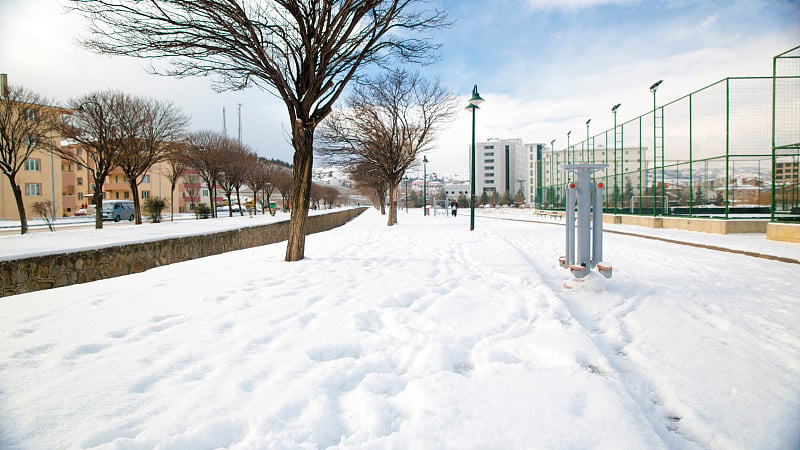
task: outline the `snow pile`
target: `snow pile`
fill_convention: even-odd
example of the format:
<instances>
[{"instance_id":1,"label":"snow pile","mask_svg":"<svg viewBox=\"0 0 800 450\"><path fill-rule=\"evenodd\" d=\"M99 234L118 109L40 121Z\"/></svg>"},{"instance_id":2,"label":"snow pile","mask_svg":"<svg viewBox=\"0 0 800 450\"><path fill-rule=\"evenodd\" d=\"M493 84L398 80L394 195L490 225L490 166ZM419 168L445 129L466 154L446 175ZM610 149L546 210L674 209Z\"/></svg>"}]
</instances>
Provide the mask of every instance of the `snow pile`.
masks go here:
<instances>
[{"instance_id":1,"label":"snow pile","mask_svg":"<svg viewBox=\"0 0 800 450\"><path fill-rule=\"evenodd\" d=\"M284 263L285 242L156 268L140 274L0 299L0 447L9 448L418 448L797 448L800 443L800 300L796 292L797 265L612 234L606 235L605 258L615 266L612 280L593 277L569 291L560 286L570 275L557 265L563 242L562 226L478 218L475 231L469 232L469 217L423 217L420 210L400 213L398 226L385 227L385 217L371 210L343 227L307 237L305 261Z\"/></svg>"}]
</instances>

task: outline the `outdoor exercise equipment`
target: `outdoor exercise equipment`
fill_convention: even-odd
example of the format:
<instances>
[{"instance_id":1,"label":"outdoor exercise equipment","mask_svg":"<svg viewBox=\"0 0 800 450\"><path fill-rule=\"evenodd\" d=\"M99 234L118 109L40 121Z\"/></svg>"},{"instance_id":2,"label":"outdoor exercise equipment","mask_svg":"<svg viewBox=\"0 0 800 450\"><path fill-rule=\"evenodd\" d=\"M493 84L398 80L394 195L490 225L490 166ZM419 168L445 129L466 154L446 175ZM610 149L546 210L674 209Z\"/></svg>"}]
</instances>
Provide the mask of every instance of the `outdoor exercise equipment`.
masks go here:
<instances>
[{"instance_id":1,"label":"outdoor exercise equipment","mask_svg":"<svg viewBox=\"0 0 800 450\"><path fill-rule=\"evenodd\" d=\"M587 276L592 269L596 267L598 272L606 278L610 278L612 274L612 266L608 263L602 261L603 239L602 233L603 213L603 200L604 182L592 182L592 175L595 171L607 168L608 164L585 164L579 163L563 165L563 169L575 173L576 179L565 186L566 192L566 255L559 258L560 266L569 269L576 279L581 279Z\"/></svg>"}]
</instances>

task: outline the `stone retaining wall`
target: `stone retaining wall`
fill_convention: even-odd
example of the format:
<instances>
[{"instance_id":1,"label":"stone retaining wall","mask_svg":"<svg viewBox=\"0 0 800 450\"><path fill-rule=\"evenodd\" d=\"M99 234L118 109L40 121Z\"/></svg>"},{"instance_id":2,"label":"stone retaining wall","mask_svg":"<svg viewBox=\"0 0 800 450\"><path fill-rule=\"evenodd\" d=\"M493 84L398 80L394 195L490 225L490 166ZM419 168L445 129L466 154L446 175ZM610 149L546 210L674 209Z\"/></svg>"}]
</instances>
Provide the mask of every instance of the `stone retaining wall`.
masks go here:
<instances>
[{"instance_id":1,"label":"stone retaining wall","mask_svg":"<svg viewBox=\"0 0 800 450\"><path fill-rule=\"evenodd\" d=\"M76 252L4 261L0 261L0 297L87 282L141 272L156 267L222 253L275 243L287 240L289 232L289 220L270 224L211 234L183 237ZM356 208L307 217L306 232L310 234L329 230L341 226L362 213L367 208Z\"/></svg>"}]
</instances>

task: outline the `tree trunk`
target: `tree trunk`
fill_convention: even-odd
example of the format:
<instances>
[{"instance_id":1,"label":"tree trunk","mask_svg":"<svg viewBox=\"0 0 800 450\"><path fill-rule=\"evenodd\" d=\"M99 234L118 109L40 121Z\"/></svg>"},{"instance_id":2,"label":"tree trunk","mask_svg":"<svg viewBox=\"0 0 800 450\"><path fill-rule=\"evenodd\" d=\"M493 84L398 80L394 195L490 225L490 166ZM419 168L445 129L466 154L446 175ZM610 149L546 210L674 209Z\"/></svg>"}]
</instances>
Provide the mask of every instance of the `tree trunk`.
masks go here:
<instances>
[{"instance_id":1,"label":"tree trunk","mask_svg":"<svg viewBox=\"0 0 800 450\"><path fill-rule=\"evenodd\" d=\"M135 179L130 179L133 180L129 183L131 188L134 205L135 217L135 224L142 224L141 207L139 194L138 187L138 183L136 183Z\"/></svg>"},{"instance_id":2,"label":"tree trunk","mask_svg":"<svg viewBox=\"0 0 800 450\"><path fill-rule=\"evenodd\" d=\"M95 190L93 194L93 198L95 205L95 211L96 221L95 225L96 229L102 229L103 225L102 208L103 208L102 201L103 203L102 184L97 183L98 180L95 179Z\"/></svg>"},{"instance_id":3,"label":"tree trunk","mask_svg":"<svg viewBox=\"0 0 800 450\"><path fill-rule=\"evenodd\" d=\"M228 202L229 210L229 217L232 217L233 213L232 213L231 194L230 192L226 192L227 204Z\"/></svg>"},{"instance_id":4,"label":"tree trunk","mask_svg":"<svg viewBox=\"0 0 800 450\"><path fill-rule=\"evenodd\" d=\"M305 130L297 126L294 139L295 146L292 191L292 199L290 228L285 261L298 261L304 258L305 231L309 208L313 162L313 129Z\"/></svg>"},{"instance_id":5,"label":"tree trunk","mask_svg":"<svg viewBox=\"0 0 800 450\"><path fill-rule=\"evenodd\" d=\"M170 209L171 218L170 222L174 221L174 192L176 187L176 183L174 181L171 185Z\"/></svg>"},{"instance_id":6,"label":"tree trunk","mask_svg":"<svg viewBox=\"0 0 800 450\"><path fill-rule=\"evenodd\" d=\"M240 215L241 216L243 216L243 211L241 208L240 192L238 186L236 189L236 193L237 203L239 207ZM255 205L255 199L254 201L254 207Z\"/></svg>"},{"instance_id":7,"label":"tree trunk","mask_svg":"<svg viewBox=\"0 0 800 450\"><path fill-rule=\"evenodd\" d=\"M398 188L397 184L392 181L390 185L389 196L390 200L389 211L387 226L394 226L397 222L397 200Z\"/></svg>"},{"instance_id":8,"label":"tree trunk","mask_svg":"<svg viewBox=\"0 0 800 450\"><path fill-rule=\"evenodd\" d=\"M27 217L23 202L22 191L19 185L15 182L15 178L9 176L10 182L18 210L20 218L20 230L21 234L25 234L28 232L28 228Z\"/></svg>"}]
</instances>

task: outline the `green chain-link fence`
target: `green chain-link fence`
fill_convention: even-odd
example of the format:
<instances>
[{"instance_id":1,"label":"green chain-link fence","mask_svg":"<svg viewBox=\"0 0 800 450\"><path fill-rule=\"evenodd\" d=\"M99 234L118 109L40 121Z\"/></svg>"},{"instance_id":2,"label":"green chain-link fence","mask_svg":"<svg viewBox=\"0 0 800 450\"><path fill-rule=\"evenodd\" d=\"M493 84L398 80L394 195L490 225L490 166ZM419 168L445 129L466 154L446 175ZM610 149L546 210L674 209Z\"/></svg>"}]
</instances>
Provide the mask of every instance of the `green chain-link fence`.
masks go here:
<instances>
[{"instance_id":1,"label":"green chain-link fence","mask_svg":"<svg viewBox=\"0 0 800 450\"><path fill-rule=\"evenodd\" d=\"M800 46L776 57L773 77L734 77L726 78L615 126L611 129L558 150L545 152L541 161L541 181L538 206L545 209L564 209L564 186L571 176L561 168L564 164L580 162L608 164L609 168L595 173L595 179L606 185L605 211L618 214L663 215L728 218L733 217L759 217L777 220L800 220L800 168L798 162L800 135Z\"/></svg>"}]
</instances>

